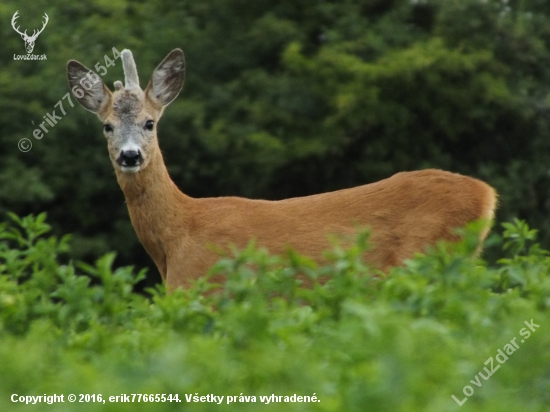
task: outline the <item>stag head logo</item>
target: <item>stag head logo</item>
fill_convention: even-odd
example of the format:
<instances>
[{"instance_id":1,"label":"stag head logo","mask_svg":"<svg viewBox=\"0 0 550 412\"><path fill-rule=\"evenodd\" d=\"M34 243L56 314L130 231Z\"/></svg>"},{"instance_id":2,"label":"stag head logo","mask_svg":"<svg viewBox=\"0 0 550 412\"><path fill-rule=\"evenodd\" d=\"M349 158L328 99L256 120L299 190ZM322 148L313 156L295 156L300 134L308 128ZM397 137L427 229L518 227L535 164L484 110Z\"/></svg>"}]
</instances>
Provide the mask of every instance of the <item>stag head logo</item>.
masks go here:
<instances>
[{"instance_id":1,"label":"stag head logo","mask_svg":"<svg viewBox=\"0 0 550 412\"><path fill-rule=\"evenodd\" d=\"M23 32L19 31L19 26L16 27L16 21L18 17L18 11L16 11L13 16L11 21L13 29L20 34L25 43L25 47L28 54L32 53L35 45L35 42L40 33L43 31L49 20L48 14L44 13L44 18L45 20L41 29L39 30L34 30L31 36L27 35L27 29Z\"/></svg>"}]
</instances>

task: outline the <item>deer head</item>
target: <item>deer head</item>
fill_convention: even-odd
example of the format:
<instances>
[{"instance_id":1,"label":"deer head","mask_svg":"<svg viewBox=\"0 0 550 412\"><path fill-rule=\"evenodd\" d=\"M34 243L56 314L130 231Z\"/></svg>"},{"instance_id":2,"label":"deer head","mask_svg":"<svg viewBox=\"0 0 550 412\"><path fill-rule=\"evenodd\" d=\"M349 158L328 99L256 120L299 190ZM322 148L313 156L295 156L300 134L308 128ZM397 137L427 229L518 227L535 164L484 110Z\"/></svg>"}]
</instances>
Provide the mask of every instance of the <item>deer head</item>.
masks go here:
<instances>
[{"instance_id":1,"label":"deer head","mask_svg":"<svg viewBox=\"0 0 550 412\"><path fill-rule=\"evenodd\" d=\"M35 42L39 34L43 31L49 20L48 14L44 13L45 20L41 29L39 30L34 30L32 35L28 36L26 32L21 32L18 27L15 26L18 15L18 11L16 11L13 16L11 21L13 29L20 34L25 43L25 47L28 54L32 53L35 45Z\"/></svg>"},{"instance_id":2,"label":"deer head","mask_svg":"<svg viewBox=\"0 0 550 412\"><path fill-rule=\"evenodd\" d=\"M124 88L121 81L114 82L115 90L113 94L96 74L97 80L88 91L82 88L84 94L80 97L74 95L83 107L97 114L103 123L104 134L107 138L110 157L116 170L126 173L135 173L146 168L155 152L159 150L156 132L156 123L160 118L164 108L177 97L183 85L185 72L185 62L183 52L179 49L173 49L154 71L148 85L144 91L140 87L136 66L130 50L123 50L121 55L125 77ZM87 77L88 73L93 72L77 61L71 60L67 66L68 77L71 91L75 85L81 87L80 81Z\"/></svg>"}]
</instances>

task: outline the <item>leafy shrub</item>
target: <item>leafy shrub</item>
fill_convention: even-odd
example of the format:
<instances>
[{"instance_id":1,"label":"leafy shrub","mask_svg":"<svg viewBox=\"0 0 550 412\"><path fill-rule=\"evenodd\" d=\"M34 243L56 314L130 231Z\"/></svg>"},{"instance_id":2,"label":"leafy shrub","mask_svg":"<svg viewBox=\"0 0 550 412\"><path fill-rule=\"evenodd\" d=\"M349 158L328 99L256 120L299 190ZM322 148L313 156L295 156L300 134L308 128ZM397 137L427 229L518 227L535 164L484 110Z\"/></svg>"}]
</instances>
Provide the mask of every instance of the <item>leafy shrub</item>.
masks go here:
<instances>
[{"instance_id":1,"label":"leafy shrub","mask_svg":"<svg viewBox=\"0 0 550 412\"><path fill-rule=\"evenodd\" d=\"M185 410L378 411L541 411L549 404L550 374L550 328L547 321L550 304L549 256L536 243L536 232L519 220L505 225L503 248L507 254L494 268L470 255L477 245L475 228L465 232L465 240L456 245L440 244L381 277L360 261L369 237L363 233L349 250L336 245L328 254L331 263L321 268L305 257L290 252L287 256L272 256L253 244L219 261L208 276L226 280L214 286L204 277L187 290L166 295L161 287L149 289L147 297L132 290L145 275L129 267L113 269L114 253L101 257L93 266L70 260L69 237L49 237L44 214L20 218L10 214L11 220L0 227L0 410L24 410L135 410L136 403L109 402L109 397L124 394L178 394L180 402L140 402L139 410ZM13 394L29 396L64 394L64 403L28 405L9 401ZM515 337L519 346L498 369L486 380L489 357L493 359ZM270 395L288 396L309 396L318 402L277 402ZM210 402L194 402L186 397L210 395L224 396L220 405ZM79 394L102 395L101 402L78 403ZM68 402L67 395L76 393L78 405Z\"/></svg>"}]
</instances>

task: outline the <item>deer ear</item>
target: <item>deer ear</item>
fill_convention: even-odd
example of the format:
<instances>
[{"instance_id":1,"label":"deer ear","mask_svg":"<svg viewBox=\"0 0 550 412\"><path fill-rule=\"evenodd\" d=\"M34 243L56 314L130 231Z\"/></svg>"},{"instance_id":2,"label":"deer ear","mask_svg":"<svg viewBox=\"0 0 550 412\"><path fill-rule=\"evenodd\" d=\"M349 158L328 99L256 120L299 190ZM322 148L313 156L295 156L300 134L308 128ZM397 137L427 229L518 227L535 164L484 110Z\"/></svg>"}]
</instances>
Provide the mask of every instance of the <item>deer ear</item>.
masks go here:
<instances>
[{"instance_id":1,"label":"deer ear","mask_svg":"<svg viewBox=\"0 0 550 412\"><path fill-rule=\"evenodd\" d=\"M181 90L184 82L185 74L185 62L184 55L181 49L173 49L157 67L153 73L150 81L146 89L146 94L152 101L161 105L165 106L172 102L177 96Z\"/></svg>"},{"instance_id":2,"label":"deer ear","mask_svg":"<svg viewBox=\"0 0 550 412\"><path fill-rule=\"evenodd\" d=\"M72 60L67 63L67 72L70 88L73 94L81 105L85 108L95 113L100 113L110 101L111 93L98 75L77 61Z\"/></svg>"}]
</instances>

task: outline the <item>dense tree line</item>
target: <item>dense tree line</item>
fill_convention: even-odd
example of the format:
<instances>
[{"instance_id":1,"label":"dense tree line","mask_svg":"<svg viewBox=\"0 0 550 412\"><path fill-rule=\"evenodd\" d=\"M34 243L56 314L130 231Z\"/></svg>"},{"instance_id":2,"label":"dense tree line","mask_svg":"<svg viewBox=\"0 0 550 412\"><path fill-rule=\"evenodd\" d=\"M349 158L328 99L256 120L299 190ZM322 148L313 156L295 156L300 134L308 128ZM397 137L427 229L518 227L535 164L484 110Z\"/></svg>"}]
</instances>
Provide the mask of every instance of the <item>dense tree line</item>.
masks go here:
<instances>
[{"instance_id":1,"label":"dense tree line","mask_svg":"<svg viewBox=\"0 0 550 412\"><path fill-rule=\"evenodd\" d=\"M550 4L542 0L338 0L307 1L303 0L258 1L226 0L185 1L99 0L77 3L64 0L17 2L9 0L0 6L0 68L0 213L10 210L22 215L47 211L58 233L73 232L73 251L82 259L113 249L118 251L120 264L153 265L136 239L107 154L99 121L76 104L73 108L62 98L69 91L65 70L66 60L75 59L90 67L113 57L112 48L133 50L144 87L155 65L175 46L185 50L188 77L182 94L167 110L159 126L159 138L171 176L182 190L192 196L236 195L272 199L309 194L377 181L399 171L436 167L483 178L500 192L499 221L520 217L541 230L542 245L550 245L550 142L548 102L550 87ZM47 55L47 61L14 60L14 55L25 54L23 41L9 23L17 9L22 30L40 27L44 11L50 21L36 41L34 53ZM32 133L61 100L67 112L39 141ZM108 86L123 76L119 59L103 76ZM17 149L21 138L29 138L34 146L25 154Z\"/></svg>"}]
</instances>

